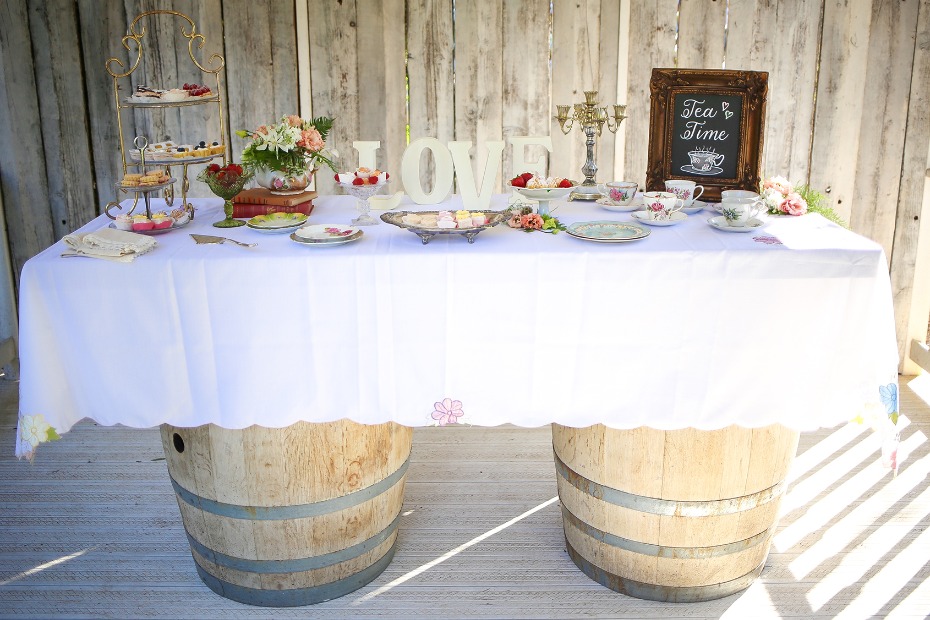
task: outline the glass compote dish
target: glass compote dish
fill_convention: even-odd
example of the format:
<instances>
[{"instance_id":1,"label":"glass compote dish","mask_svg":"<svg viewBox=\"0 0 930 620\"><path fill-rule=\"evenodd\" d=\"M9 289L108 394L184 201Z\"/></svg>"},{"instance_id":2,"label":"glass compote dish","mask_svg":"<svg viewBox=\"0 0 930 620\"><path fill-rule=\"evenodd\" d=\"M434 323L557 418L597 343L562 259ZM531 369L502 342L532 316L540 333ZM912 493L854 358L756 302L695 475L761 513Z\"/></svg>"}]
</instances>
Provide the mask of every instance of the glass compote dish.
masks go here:
<instances>
[{"instance_id":1,"label":"glass compote dish","mask_svg":"<svg viewBox=\"0 0 930 620\"><path fill-rule=\"evenodd\" d=\"M252 171L244 171L242 167L237 164L231 164L221 167L217 164L211 164L198 175L197 179L207 184L213 193L224 200L224 207L225 219L214 223L213 227L228 228L242 226L245 222L233 218L233 205L232 198L241 192L245 185L253 176Z\"/></svg>"},{"instance_id":2,"label":"glass compote dish","mask_svg":"<svg viewBox=\"0 0 930 620\"><path fill-rule=\"evenodd\" d=\"M378 225L379 221L371 216L369 198L378 193L386 186L389 174L378 170L368 171L368 169L361 168L353 173L343 173L335 175L336 180L345 191L356 198L356 206L359 216L351 221L352 225L359 226Z\"/></svg>"}]
</instances>

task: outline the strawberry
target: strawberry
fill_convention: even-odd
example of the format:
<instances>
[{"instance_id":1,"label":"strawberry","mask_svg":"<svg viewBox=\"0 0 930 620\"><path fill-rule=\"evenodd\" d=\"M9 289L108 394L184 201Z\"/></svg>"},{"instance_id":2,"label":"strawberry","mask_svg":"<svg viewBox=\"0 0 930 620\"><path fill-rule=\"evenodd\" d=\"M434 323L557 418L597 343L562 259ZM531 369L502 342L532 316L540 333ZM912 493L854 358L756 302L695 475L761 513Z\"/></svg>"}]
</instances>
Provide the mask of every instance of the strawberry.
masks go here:
<instances>
[{"instance_id":1,"label":"strawberry","mask_svg":"<svg viewBox=\"0 0 930 620\"><path fill-rule=\"evenodd\" d=\"M571 181L567 179L563 179L559 184L560 189L561 188L567 188L572 187L572 185Z\"/></svg>"},{"instance_id":2,"label":"strawberry","mask_svg":"<svg viewBox=\"0 0 930 620\"><path fill-rule=\"evenodd\" d=\"M520 175L520 177L526 182L527 182L535 176L531 173L527 172Z\"/></svg>"},{"instance_id":3,"label":"strawberry","mask_svg":"<svg viewBox=\"0 0 930 620\"><path fill-rule=\"evenodd\" d=\"M339 180L339 175L337 174L334 175L334 179L338 184Z\"/></svg>"},{"instance_id":4,"label":"strawberry","mask_svg":"<svg viewBox=\"0 0 930 620\"><path fill-rule=\"evenodd\" d=\"M511 185L514 187L525 187L526 185L526 181L522 176L518 176L511 180Z\"/></svg>"},{"instance_id":5,"label":"strawberry","mask_svg":"<svg viewBox=\"0 0 930 620\"><path fill-rule=\"evenodd\" d=\"M368 184L377 184L379 180L378 176L370 176L368 179Z\"/></svg>"},{"instance_id":6,"label":"strawberry","mask_svg":"<svg viewBox=\"0 0 930 620\"><path fill-rule=\"evenodd\" d=\"M191 89L190 88L190 86L188 83L184 83L182 89L187 90Z\"/></svg>"},{"instance_id":7,"label":"strawberry","mask_svg":"<svg viewBox=\"0 0 930 620\"><path fill-rule=\"evenodd\" d=\"M215 174L219 172L221 168L218 164L214 163L208 166L208 170L212 173Z\"/></svg>"},{"instance_id":8,"label":"strawberry","mask_svg":"<svg viewBox=\"0 0 930 620\"><path fill-rule=\"evenodd\" d=\"M353 185L364 185L365 183L364 179L360 178L361 177L356 177L352 182Z\"/></svg>"},{"instance_id":9,"label":"strawberry","mask_svg":"<svg viewBox=\"0 0 930 620\"><path fill-rule=\"evenodd\" d=\"M234 171L238 174L241 175L243 171L242 167L240 165L233 163L234 164L229 164L227 167L228 170Z\"/></svg>"}]
</instances>

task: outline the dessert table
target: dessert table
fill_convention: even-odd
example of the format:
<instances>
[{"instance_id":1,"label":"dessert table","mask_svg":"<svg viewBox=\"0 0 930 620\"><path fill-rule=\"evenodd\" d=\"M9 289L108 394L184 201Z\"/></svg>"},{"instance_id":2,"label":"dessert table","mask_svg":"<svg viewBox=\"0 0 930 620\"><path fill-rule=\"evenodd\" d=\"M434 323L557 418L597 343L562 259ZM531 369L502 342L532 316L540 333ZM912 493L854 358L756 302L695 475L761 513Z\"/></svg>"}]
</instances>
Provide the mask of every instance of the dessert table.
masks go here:
<instances>
[{"instance_id":1,"label":"dessert table","mask_svg":"<svg viewBox=\"0 0 930 620\"><path fill-rule=\"evenodd\" d=\"M654 227L644 240L600 244L568 235L518 231L503 225L480 232L472 245L459 235L436 236L426 245L412 232L387 224L367 227L358 241L330 247L310 246L243 227L219 230L210 225L223 217L219 199L201 199L191 224L158 236L155 249L127 264L86 258L59 258L66 246L59 242L25 263L20 285L20 427L16 455L31 457L47 426L62 435L83 418L135 427L161 426L169 466L201 576L218 593L257 604L303 604L343 594L375 577L391 558L388 553L356 581L304 599L267 598L266 592L288 586L259 580L242 591L222 591L229 574L205 575L202 540L188 508L227 512L225 500L196 497L182 479L185 466L193 481L197 466L172 463L193 440L182 429L215 428L214 457L234 443L261 453L264 440L220 438L223 429L281 429L307 423L383 425L389 437L364 442L396 441L382 478L395 482L403 473L410 442L402 427L452 423L535 426L552 423L569 552L586 573L617 591L667 600L699 600L743 589L762 569L785 473L800 431L836 425L871 407L897 411L897 354L887 262L881 247L816 215L767 218L763 227L748 233L725 232L708 225L709 212L697 213L676 226ZM765 504L765 523L745 539L765 542L733 580L709 576L711 590L698 592L655 577L616 577L615 568L592 566L600 551L588 551L586 560L573 528L601 544L626 544L625 539L596 528L597 515L634 508L590 508L606 489L622 494L618 502L648 498L660 521L697 509L700 519L724 511L734 519ZM649 458L679 440L702 448L707 467L726 477L733 468L766 471L756 482L740 481L726 506L684 490L678 498L613 489L595 470L620 452L644 461L612 469L663 469ZM318 197L310 223L346 226L354 216L354 200L345 196ZM559 202L553 212L563 223L632 220L591 203ZM681 550L699 543L655 540L648 548L676 548L673 573L691 572ZM225 236L257 246L197 245L189 233ZM440 205L414 205L405 199L398 209L461 209L458 196ZM723 559L743 538L707 546ZM92 232L110 223L102 216L80 230ZM506 209L509 196L494 196L490 209ZM675 474L686 483L703 461ZM386 529L375 528L374 540L388 547ZM392 523L402 500L390 497ZM707 551L688 552L690 561L702 561ZM575 435L580 426L595 429L594 435ZM347 429L335 443L353 444ZM770 448L771 463L756 462ZM582 508L593 514L579 525ZM292 569L310 572L314 562Z\"/></svg>"}]
</instances>

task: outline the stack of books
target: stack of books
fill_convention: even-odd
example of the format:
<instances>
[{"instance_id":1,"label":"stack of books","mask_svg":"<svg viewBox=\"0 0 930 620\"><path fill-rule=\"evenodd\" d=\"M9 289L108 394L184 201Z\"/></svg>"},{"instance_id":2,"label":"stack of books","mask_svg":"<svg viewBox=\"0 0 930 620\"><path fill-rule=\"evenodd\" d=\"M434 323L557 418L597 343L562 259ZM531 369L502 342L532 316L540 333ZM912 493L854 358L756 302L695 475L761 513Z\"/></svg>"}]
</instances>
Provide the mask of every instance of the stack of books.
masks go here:
<instances>
[{"instance_id":1,"label":"stack of books","mask_svg":"<svg viewBox=\"0 0 930 620\"><path fill-rule=\"evenodd\" d=\"M258 187L244 190L233 198L233 218L250 218L260 215L265 215L276 212L291 213L301 213L309 215L313 209L313 200L318 195L314 190L295 195L275 195L265 188Z\"/></svg>"}]
</instances>

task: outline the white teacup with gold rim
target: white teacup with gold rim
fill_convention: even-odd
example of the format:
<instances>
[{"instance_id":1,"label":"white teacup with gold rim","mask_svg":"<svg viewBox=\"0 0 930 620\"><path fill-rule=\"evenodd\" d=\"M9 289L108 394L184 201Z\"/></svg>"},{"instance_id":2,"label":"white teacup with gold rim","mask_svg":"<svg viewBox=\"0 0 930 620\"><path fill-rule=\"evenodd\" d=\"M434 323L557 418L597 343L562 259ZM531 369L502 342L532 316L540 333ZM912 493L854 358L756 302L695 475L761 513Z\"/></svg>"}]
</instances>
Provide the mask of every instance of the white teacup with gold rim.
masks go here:
<instances>
[{"instance_id":1,"label":"white teacup with gold rim","mask_svg":"<svg viewBox=\"0 0 930 620\"><path fill-rule=\"evenodd\" d=\"M605 198L615 205L620 206L625 206L630 204L633 200L639 185L635 182L617 181L613 181L606 183L598 184L597 189Z\"/></svg>"},{"instance_id":2,"label":"white teacup with gold rim","mask_svg":"<svg viewBox=\"0 0 930 620\"><path fill-rule=\"evenodd\" d=\"M681 210L684 206L684 202L671 192L659 192L647 192L643 194L643 201L645 209L652 214L654 220L667 220L676 212Z\"/></svg>"},{"instance_id":3,"label":"white teacup with gold rim","mask_svg":"<svg viewBox=\"0 0 930 620\"><path fill-rule=\"evenodd\" d=\"M685 209L691 207L696 199L702 195L704 190L704 186L698 185L693 181L685 180L666 180L665 185L666 191L675 194L679 199L683 201Z\"/></svg>"}]
</instances>

